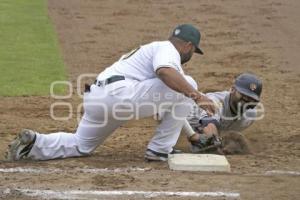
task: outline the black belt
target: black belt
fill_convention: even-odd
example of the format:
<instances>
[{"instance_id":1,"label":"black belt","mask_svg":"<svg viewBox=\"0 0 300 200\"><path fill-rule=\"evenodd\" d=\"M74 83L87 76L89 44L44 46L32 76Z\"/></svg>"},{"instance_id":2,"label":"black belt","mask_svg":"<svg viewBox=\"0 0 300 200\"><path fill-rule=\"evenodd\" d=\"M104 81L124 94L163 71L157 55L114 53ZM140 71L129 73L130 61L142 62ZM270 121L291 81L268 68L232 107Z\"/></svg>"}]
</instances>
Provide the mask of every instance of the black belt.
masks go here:
<instances>
[{"instance_id":1,"label":"black belt","mask_svg":"<svg viewBox=\"0 0 300 200\"><path fill-rule=\"evenodd\" d=\"M113 83L114 82L122 80L125 80L125 77L123 76L117 75L113 75L115 76L111 76L111 77L106 79L102 81L100 81L96 79L94 83L96 85L100 87L101 86L102 86ZM90 86L89 84L85 84L85 90L83 91L87 92L90 92Z\"/></svg>"},{"instance_id":2,"label":"black belt","mask_svg":"<svg viewBox=\"0 0 300 200\"><path fill-rule=\"evenodd\" d=\"M107 85L117 81L124 80L125 80L125 77L123 76L117 75L113 75L115 76L111 76L111 77L106 79L106 80L101 81L97 80L95 80L94 84L100 87L101 86Z\"/></svg>"}]
</instances>

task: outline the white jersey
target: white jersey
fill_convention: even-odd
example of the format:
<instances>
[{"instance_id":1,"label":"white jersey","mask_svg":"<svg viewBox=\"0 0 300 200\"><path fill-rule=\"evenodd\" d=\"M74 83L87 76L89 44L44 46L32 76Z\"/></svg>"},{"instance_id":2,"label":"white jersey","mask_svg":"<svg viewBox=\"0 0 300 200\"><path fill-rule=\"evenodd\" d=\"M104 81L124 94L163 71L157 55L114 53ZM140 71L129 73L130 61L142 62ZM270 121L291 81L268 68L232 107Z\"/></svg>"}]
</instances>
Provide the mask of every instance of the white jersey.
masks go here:
<instances>
[{"instance_id":1,"label":"white jersey","mask_svg":"<svg viewBox=\"0 0 300 200\"><path fill-rule=\"evenodd\" d=\"M122 75L130 79L141 81L149 79L156 78L156 70L164 66L172 67L182 74L184 75L181 64L181 60L180 55L178 51L170 41L157 41L142 46L122 56L119 60L109 67L105 69L102 73L100 73L97 79L102 80L114 75Z\"/></svg>"},{"instance_id":2,"label":"white jersey","mask_svg":"<svg viewBox=\"0 0 300 200\"><path fill-rule=\"evenodd\" d=\"M229 105L229 100L230 92L228 91L225 91L221 92L207 93L206 96L210 98L213 101L217 108L217 112L216 113L212 118L216 119L219 123L220 124L219 129L220 132L225 131L241 131L248 127L254 122L254 118L256 117L256 109L249 109L241 116L236 115L231 112ZM198 127L199 127L199 121L204 118L208 116L206 112L195 104L193 108L193 110L187 118L187 120L194 130Z\"/></svg>"}]
</instances>

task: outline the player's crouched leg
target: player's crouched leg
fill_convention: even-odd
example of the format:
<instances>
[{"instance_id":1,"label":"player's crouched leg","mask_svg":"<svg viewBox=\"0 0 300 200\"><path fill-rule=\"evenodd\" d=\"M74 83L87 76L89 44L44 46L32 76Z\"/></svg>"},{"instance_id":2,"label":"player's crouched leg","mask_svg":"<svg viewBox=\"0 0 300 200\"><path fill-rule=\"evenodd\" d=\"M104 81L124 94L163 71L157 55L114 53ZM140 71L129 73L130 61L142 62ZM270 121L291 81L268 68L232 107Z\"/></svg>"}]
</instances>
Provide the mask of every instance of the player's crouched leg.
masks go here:
<instances>
[{"instance_id":1,"label":"player's crouched leg","mask_svg":"<svg viewBox=\"0 0 300 200\"><path fill-rule=\"evenodd\" d=\"M9 146L7 153L6 159L9 161L14 161L27 159L34 160L46 160L62 158L74 157L87 156L91 154L116 128L120 126L123 122L112 119L109 120L110 123L105 123L98 121L93 120L85 114L84 115L75 134L71 133L61 132L46 134L41 134L34 131L25 129L19 135Z\"/></svg>"},{"instance_id":2,"label":"player's crouched leg","mask_svg":"<svg viewBox=\"0 0 300 200\"><path fill-rule=\"evenodd\" d=\"M8 148L6 158L8 161L29 160L48 160L58 158L64 158L68 157L83 156L78 150L78 144L76 140L76 136L72 133L68 133L60 132L48 134L41 134L31 130L25 129L11 142Z\"/></svg>"},{"instance_id":3,"label":"player's crouched leg","mask_svg":"<svg viewBox=\"0 0 300 200\"><path fill-rule=\"evenodd\" d=\"M170 105L167 109L159 110L160 123L156 129L153 137L147 147L147 150L145 154L145 159L148 161L165 161L168 159L168 155L176 152L173 148L177 141L181 131L182 127L187 116L192 109L193 104L193 100L183 95L176 95L180 93L173 92L175 91L169 89L163 85L159 86L155 85L157 87L152 87L148 92L156 93L160 92L165 94L168 93L175 98L171 99L162 99L162 104L169 101ZM186 80L196 89L197 85L195 81L189 76L185 76ZM156 91L155 88L159 88Z\"/></svg>"}]
</instances>

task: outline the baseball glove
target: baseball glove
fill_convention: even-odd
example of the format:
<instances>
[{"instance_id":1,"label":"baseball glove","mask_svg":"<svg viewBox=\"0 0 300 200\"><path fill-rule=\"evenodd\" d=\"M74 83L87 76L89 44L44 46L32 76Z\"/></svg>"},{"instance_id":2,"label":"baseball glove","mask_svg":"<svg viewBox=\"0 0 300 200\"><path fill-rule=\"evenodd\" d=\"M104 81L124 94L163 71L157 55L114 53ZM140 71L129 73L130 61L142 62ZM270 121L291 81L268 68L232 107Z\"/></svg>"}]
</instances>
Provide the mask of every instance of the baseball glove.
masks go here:
<instances>
[{"instance_id":1,"label":"baseball glove","mask_svg":"<svg viewBox=\"0 0 300 200\"><path fill-rule=\"evenodd\" d=\"M200 134L201 136L199 141L195 142L191 142L191 151L194 153L207 153L224 154L228 155L237 154L250 154L251 152L248 142L242 134L235 132L229 132L224 134L220 137L213 135L213 136L209 138L205 138L205 134Z\"/></svg>"},{"instance_id":2,"label":"baseball glove","mask_svg":"<svg viewBox=\"0 0 300 200\"><path fill-rule=\"evenodd\" d=\"M207 138L204 134L200 134L200 140L196 142L192 142L191 140L191 151L194 153L216 153L223 154L221 150L222 144L222 142L221 138L215 135L214 135L211 137Z\"/></svg>"}]
</instances>

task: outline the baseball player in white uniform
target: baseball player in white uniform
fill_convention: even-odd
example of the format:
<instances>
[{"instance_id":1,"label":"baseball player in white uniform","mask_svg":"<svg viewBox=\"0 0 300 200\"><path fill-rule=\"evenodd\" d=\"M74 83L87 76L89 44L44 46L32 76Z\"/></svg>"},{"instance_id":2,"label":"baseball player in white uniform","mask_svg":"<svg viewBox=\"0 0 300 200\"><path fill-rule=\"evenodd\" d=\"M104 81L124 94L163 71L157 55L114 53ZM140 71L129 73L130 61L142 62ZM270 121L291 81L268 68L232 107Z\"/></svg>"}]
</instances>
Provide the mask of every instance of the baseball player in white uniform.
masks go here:
<instances>
[{"instance_id":1,"label":"baseball player in white uniform","mask_svg":"<svg viewBox=\"0 0 300 200\"><path fill-rule=\"evenodd\" d=\"M165 161L168 157L177 141L185 119L190 112L192 102L194 102L209 113L214 113L214 107L212 101L197 91L197 83L190 77L185 75L182 68L182 64L188 62L194 53L204 54L199 47L200 37L200 32L192 25L186 23L175 28L168 40L164 41L157 41L142 46L123 56L116 62L99 74L95 82L84 95L84 114L75 134L71 133L60 132L48 134L43 134L27 129L23 130L19 135L9 146L7 153L7 159L12 161L25 159L40 160L45 160L90 155L107 137L128 120L144 118L160 113L162 117L162 119L156 130L154 135L147 147L145 158L150 161L154 160Z\"/></svg>"},{"instance_id":2,"label":"baseball player in white uniform","mask_svg":"<svg viewBox=\"0 0 300 200\"><path fill-rule=\"evenodd\" d=\"M191 151L195 153L200 152L206 152L204 151L208 147L220 147L219 150L226 154L232 153L226 147L222 147L219 139L219 134L223 132L232 132L239 133L251 125L256 119L257 114L256 105L259 103L262 90L262 82L255 74L243 73L237 77L234 84L229 91L216 92L212 93L207 93L206 96L210 98L216 104L217 112L212 116L208 116L206 111L196 106L193 107L192 111L186 119L182 130L186 133L191 144Z\"/></svg>"}]
</instances>

